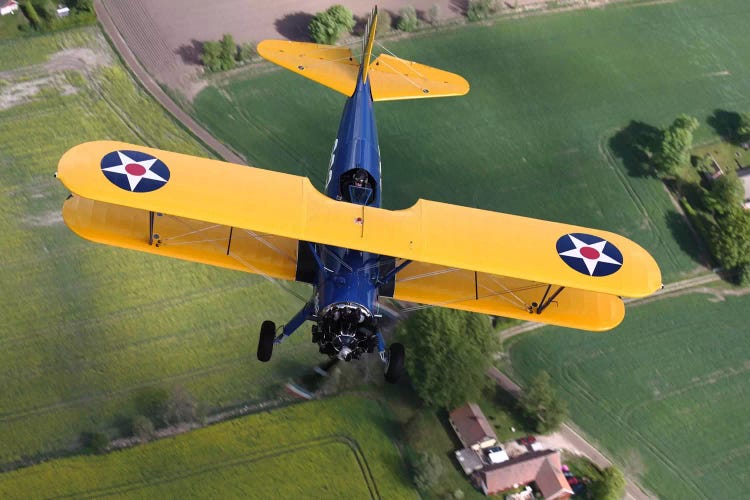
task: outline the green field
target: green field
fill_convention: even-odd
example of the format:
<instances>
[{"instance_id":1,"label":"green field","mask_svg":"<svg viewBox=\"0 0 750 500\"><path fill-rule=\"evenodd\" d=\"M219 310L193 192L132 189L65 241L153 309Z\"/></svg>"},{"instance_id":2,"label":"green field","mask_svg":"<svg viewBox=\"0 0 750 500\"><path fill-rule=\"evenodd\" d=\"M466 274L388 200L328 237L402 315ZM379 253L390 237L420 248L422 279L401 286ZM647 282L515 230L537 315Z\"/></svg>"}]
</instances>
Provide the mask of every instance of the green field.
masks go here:
<instances>
[{"instance_id":1,"label":"green field","mask_svg":"<svg viewBox=\"0 0 750 500\"><path fill-rule=\"evenodd\" d=\"M384 175L384 205L389 208L405 208L421 197L608 229L626 234L653 253L668 283L697 270L694 244L659 180L631 175L606 147L611 137L634 119L660 126L670 123L678 113L692 113L704 122L697 139L709 140L714 132L704 120L716 109L750 109L750 69L742 56L750 47L744 29L750 19L749 7L741 0L686 0L673 3L652 2L500 21L491 26L475 25L429 33L386 45L397 55L456 72L467 78L473 88L466 97L377 104L376 109ZM194 100L195 114L207 126L256 165L309 176L320 189L345 97L285 70L249 73L205 90Z\"/></svg>"},{"instance_id":2,"label":"green field","mask_svg":"<svg viewBox=\"0 0 750 500\"><path fill-rule=\"evenodd\" d=\"M121 452L98 456L82 456L53 462L0 475L0 498L95 497L182 498L382 498L387 499L418 498L410 483L407 469L390 437L393 433L393 416L378 403L358 397L341 397L323 401L307 403L245 417Z\"/></svg>"},{"instance_id":3,"label":"green field","mask_svg":"<svg viewBox=\"0 0 750 500\"><path fill-rule=\"evenodd\" d=\"M64 226L59 213L67 190L53 177L58 159L68 148L87 140L114 139L205 156L209 153L175 123L133 82L97 29L90 28L0 42L0 69L4 70L0 92L0 213L0 254L2 258L2 286L0 290L0 439L0 466L45 453L77 448L80 432L102 430L115 434L114 424L133 414L133 390L146 386L184 386L208 409L274 397L287 378L305 372L319 356L303 335L282 347L286 353L263 367L255 358L259 325L266 317L282 322L302 303L261 278L97 245L78 238ZM8 96L26 95L13 104ZM82 58L88 62L82 66L74 61Z\"/></svg>"},{"instance_id":4,"label":"green field","mask_svg":"<svg viewBox=\"0 0 750 500\"><path fill-rule=\"evenodd\" d=\"M750 319L750 296L730 297L718 302L703 294L692 294L630 308L623 325L611 334L595 334L548 328L517 338L511 348L513 370L521 381L528 381L540 368L548 371L568 401L572 420L613 454L616 461L640 476L644 485L663 498L741 498L750 488L750 422L747 417L750 375L750 345L748 334Z\"/></svg>"}]
</instances>

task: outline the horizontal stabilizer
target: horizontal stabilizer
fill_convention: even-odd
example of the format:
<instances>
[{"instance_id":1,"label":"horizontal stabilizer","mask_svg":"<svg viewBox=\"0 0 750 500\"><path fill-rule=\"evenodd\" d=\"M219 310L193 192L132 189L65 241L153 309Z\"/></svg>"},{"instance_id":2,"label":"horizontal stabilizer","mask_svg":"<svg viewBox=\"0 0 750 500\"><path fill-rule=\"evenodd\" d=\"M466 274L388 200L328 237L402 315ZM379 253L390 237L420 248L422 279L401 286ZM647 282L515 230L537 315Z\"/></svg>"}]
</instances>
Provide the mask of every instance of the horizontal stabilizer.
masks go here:
<instances>
[{"instance_id":1,"label":"horizontal stabilizer","mask_svg":"<svg viewBox=\"0 0 750 500\"><path fill-rule=\"evenodd\" d=\"M348 48L302 42L275 40L265 40L258 45L257 50L261 56L272 62L348 96L354 93L360 65ZM373 100L377 101L465 95L469 90L469 84L464 78L456 74L414 62L405 60L386 54L381 54L369 66L368 72Z\"/></svg>"}]
</instances>

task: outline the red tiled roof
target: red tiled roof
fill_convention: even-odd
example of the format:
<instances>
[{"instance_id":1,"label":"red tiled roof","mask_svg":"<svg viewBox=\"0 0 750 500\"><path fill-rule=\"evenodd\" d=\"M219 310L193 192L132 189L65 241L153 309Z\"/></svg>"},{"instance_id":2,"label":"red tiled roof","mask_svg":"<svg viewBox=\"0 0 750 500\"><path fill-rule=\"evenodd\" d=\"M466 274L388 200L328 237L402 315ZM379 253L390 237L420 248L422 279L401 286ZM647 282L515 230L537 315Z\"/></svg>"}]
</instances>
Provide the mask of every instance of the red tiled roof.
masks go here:
<instances>
[{"instance_id":1,"label":"red tiled roof","mask_svg":"<svg viewBox=\"0 0 750 500\"><path fill-rule=\"evenodd\" d=\"M470 403L452 411L449 416L452 425L463 445L468 448L488 438L497 440L496 433L477 404Z\"/></svg>"},{"instance_id":2,"label":"red tiled roof","mask_svg":"<svg viewBox=\"0 0 750 500\"><path fill-rule=\"evenodd\" d=\"M552 450L541 450L524 454L502 463L486 467L477 473L486 487L488 494L492 494L512 488L518 485L536 482L537 486L544 497L548 499L566 498L573 493L561 471L561 464L559 452Z\"/></svg>"}]
</instances>

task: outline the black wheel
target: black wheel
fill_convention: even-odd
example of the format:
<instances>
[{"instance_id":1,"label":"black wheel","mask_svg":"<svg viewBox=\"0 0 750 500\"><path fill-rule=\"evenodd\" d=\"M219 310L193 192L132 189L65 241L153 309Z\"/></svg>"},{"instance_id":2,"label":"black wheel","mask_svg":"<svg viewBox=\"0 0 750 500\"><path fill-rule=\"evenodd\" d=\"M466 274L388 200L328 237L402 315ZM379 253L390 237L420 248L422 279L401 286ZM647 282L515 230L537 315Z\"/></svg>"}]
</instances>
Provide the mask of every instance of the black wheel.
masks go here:
<instances>
[{"instance_id":1,"label":"black wheel","mask_svg":"<svg viewBox=\"0 0 750 500\"><path fill-rule=\"evenodd\" d=\"M273 347L273 342L276 335L276 328L274 322L266 320L262 323L259 340L257 354L258 361L267 362L271 359Z\"/></svg>"},{"instance_id":2,"label":"black wheel","mask_svg":"<svg viewBox=\"0 0 750 500\"><path fill-rule=\"evenodd\" d=\"M385 378L388 383L396 383L403 373L404 369L405 350L403 345L399 343L395 343L390 346L388 357L385 373Z\"/></svg>"}]
</instances>

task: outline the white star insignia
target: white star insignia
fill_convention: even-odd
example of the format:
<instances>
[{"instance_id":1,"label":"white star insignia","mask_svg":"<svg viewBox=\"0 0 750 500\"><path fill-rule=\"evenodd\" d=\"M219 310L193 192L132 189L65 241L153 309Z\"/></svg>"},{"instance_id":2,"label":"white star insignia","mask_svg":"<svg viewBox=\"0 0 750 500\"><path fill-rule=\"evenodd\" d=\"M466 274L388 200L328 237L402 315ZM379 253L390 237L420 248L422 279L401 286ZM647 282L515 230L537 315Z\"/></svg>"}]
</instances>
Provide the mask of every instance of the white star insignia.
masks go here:
<instances>
[{"instance_id":1,"label":"white star insignia","mask_svg":"<svg viewBox=\"0 0 750 500\"><path fill-rule=\"evenodd\" d=\"M604 248L608 242L603 240L593 244L587 244L571 235L568 235L575 248L561 253L558 255L563 256L581 258L586 266L590 276L593 275L596 265L600 262L611 264L622 265L622 263L617 261L604 253Z\"/></svg>"},{"instance_id":2,"label":"white star insignia","mask_svg":"<svg viewBox=\"0 0 750 500\"><path fill-rule=\"evenodd\" d=\"M101 169L104 171L127 175L128 180L131 191L134 191L139 183L143 178L160 181L166 183L167 180L150 170L153 165L158 159L155 158L140 161L136 161L119 151L117 153L120 159L121 164Z\"/></svg>"}]
</instances>

